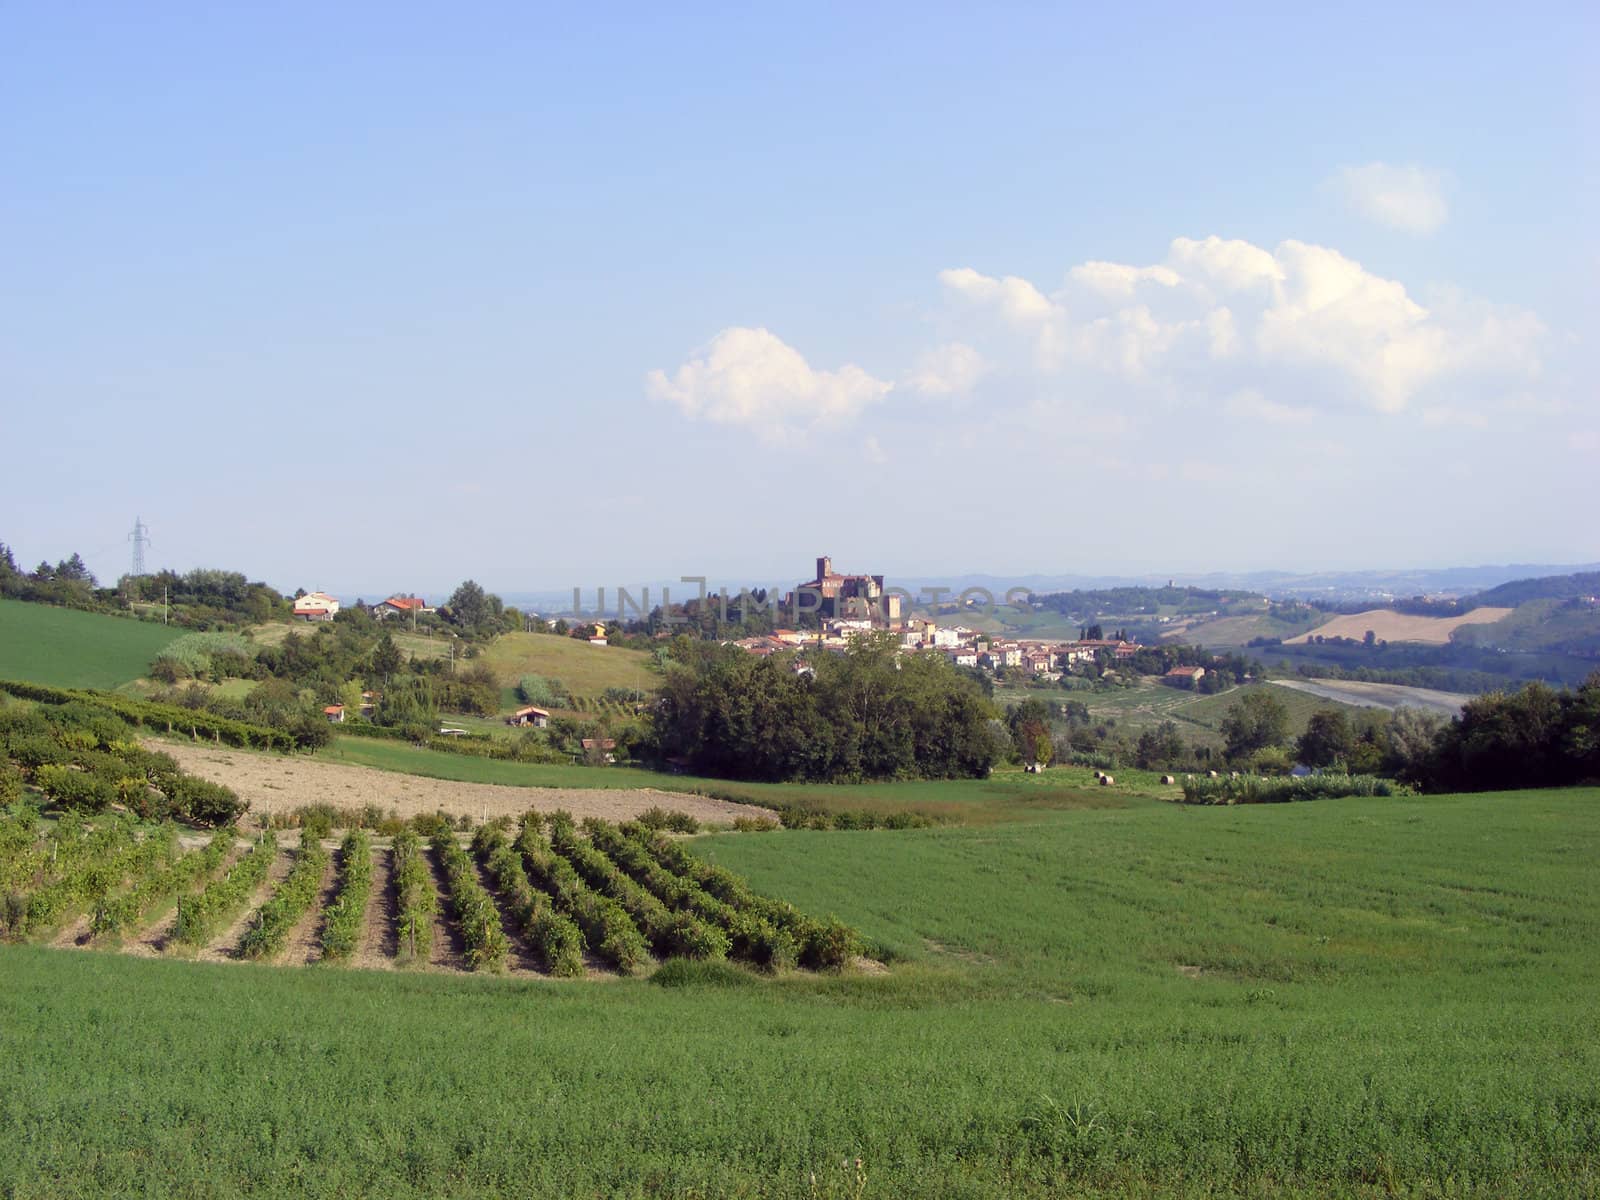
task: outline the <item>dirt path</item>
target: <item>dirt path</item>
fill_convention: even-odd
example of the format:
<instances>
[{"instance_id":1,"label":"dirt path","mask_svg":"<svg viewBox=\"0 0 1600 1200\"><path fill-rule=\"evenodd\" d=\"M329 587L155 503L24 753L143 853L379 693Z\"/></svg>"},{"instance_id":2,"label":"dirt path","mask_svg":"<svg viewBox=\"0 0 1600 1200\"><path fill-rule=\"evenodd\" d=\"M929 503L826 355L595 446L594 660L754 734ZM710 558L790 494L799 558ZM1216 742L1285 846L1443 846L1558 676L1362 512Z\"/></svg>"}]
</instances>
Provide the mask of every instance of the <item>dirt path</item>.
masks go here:
<instances>
[{"instance_id":1,"label":"dirt path","mask_svg":"<svg viewBox=\"0 0 1600 1200\"><path fill-rule=\"evenodd\" d=\"M392 852L386 849L374 848L372 883L363 923L364 935L362 945L352 957L352 966L363 969L387 970L393 968L398 952L398 906L392 879Z\"/></svg>"},{"instance_id":2,"label":"dirt path","mask_svg":"<svg viewBox=\"0 0 1600 1200\"><path fill-rule=\"evenodd\" d=\"M86 909L62 928L51 940L50 945L57 948L87 948L92 932L93 909Z\"/></svg>"},{"instance_id":3,"label":"dirt path","mask_svg":"<svg viewBox=\"0 0 1600 1200\"><path fill-rule=\"evenodd\" d=\"M275 961L289 965L305 965L319 961L321 957L321 939L324 911L336 892L337 878L335 867L336 854L331 856L325 867L317 898L309 911L289 933L282 953Z\"/></svg>"},{"instance_id":4,"label":"dirt path","mask_svg":"<svg viewBox=\"0 0 1600 1200\"><path fill-rule=\"evenodd\" d=\"M195 956L198 961L211 962L240 962L239 945L249 928L257 910L268 899L292 868L292 857L281 844L277 850L266 879L254 892L240 913L221 935L215 938Z\"/></svg>"},{"instance_id":5,"label":"dirt path","mask_svg":"<svg viewBox=\"0 0 1600 1200\"><path fill-rule=\"evenodd\" d=\"M314 798L346 809L372 804L406 817L442 810L479 819L521 814L531 808L546 812L564 808L580 819L591 815L613 821L628 820L655 806L687 812L702 822L728 825L737 817L773 817L767 809L689 794L652 789L598 789L525 787L450 781L323 761L307 756L238 751L210 744L146 739L145 745L173 756L187 772L227 785L250 803L253 814L288 812Z\"/></svg>"},{"instance_id":6,"label":"dirt path","mask_svg":"<svg viewBox=\"0 0 1600 1200\"><path fill-rule=\"evenodd\" d=\"M466 971L465 946L450 902L447 882L441 865L431 847L424 851L424 858L430 870L438 900L435 910L428 968L435 970Z\"/></svg>"},{"instance_id":7,"label":"dirt path","mask_svg":"<svg viewBox=\"0 0 1600 1200\"><path fill-rule=\"evenodd\" d=\"M493 899L500 916L501 924L510 946L507 962L507 973L511 975L545 975L537 955L522 936L511 913L501 901L492 877L485 866L477 857L473 855L473 863L480 883Z\"/></svg>"},{"instance_id":8,"label":"dirt path","mask_svg":"<svg viewBox=\"0 0 1600 1200\"><path fill-rule=\"evenodd\" d=\"M219 878L231 869L243 852L246 844L236 839L220 865L214 872L197 881L185 892L161 903L139 934L124 940L121 951L143 957L157 957L165 951L174 930L178 902L182 895L191 895L203 890L212 881Z\"/></svg>"}]
</instances>

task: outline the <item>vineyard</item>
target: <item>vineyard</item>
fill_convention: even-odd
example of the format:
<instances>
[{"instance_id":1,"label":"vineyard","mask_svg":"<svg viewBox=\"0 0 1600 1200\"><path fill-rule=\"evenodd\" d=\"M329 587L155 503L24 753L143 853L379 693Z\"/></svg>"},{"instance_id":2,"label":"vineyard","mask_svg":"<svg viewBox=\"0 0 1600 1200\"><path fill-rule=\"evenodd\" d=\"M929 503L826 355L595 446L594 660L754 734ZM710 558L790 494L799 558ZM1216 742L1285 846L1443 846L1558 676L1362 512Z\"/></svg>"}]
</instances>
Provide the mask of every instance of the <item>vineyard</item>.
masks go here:
<instances>
[{"instance_id":1,"label":"vineyard","mask_svg":"<svg viewBox=\"0 0 1600 1200\"><path fill-rule=\"evenodd\" d=\"M0 817L0 936L9 941L301 965L315 963L574 977L641 974L668 960L734 961L759 972L843 969L862 952L856 932L834 919L819 920L752 890L742 878L699 860L670 836L644 823L576 822L564 812L481 825L469 841L441 821L423 836L408 826L383 845L366 830L352 830L336 843L312 829L291 844L292 831L267 831L248 841L232 827L185 847L177 826L143 821L124 813L45 815L21 802ZM393 948L377 961L362 961L360 949L373 941Z\"/></svg>"}]
</instances>

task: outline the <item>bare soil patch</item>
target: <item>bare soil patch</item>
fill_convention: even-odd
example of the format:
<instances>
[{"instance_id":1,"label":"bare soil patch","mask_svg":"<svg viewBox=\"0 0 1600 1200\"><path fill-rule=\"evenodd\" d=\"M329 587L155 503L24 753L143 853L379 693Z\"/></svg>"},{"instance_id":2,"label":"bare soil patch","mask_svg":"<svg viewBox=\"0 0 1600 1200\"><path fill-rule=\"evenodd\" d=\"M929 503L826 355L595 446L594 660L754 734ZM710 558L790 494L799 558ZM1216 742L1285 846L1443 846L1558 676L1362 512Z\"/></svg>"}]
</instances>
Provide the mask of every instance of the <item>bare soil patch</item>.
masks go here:
<instances>
[{"instance_id":1,"label":"bare soil patch","mask_svg":"<svg viewBox=\"0 0 1600 1200\"><path fill-rule=\"evenodd\" d=\"M290 933L278 961L290 965L305 965L319 961L321 957L321 935L326 907L334 896L337 884L335 865L336 854L330 856L322 878L317 899L310 910Z\"/></svg>"},{"instance_id":2,"label":"bare soil patch","mask_svg":"<svg viewBox=\"0 0 1600 1200\"><path fill-rule=\"evenodd\" d=\"M287 812L306 804L322 802L345 808L372 804L397 811L402 818L439 811L480 819L520 815L531 808L546 812L564 808L580 819L591 816L613 821L629 820L656 806L685 812L703 822L727 824L737 817L774 817L767 809L690 794L653 789L591 789L523 787L441 780L343 764L328 763L303 756L273 755L236 751L214 745L150 740L149 747L170 754L189 773L229 786L259 814Z\"/></svg>"},{"instance_id":3,"label":"bare soil patch","mask_svg":"<svg viewBox=\"0 0 1600 1200\"><path fill-rule=\"evenodd\" d=\"M292 868L292 858L280 846L268 871L267 878L256 890L236 918L222 934L195 955L200 962L232 962L241 960L239 947L258 909L273 893Z\"/></svg>"},{"instance_id":4,"label":"bare soil patch","mask_svg":"<svg viewBox=\"0 0 1600 1200\"><path fill-rule=\"evenodd\" d=\"M364 969L391 969L398 954L398 906L392 879L392 851L375 848L371 890L364 919L364 942L353 958L353 966Z\"/></svg>"},{"instance_id":5,"label":"bare soil patch","mask_svg":"<svg viewBox=\"0 0 1600 1200\"><path fill-rule=\"evenodd\" d=\"M1494 623L1509 615L1514 610L1502 607L1482 607L1457 617L1432 617L1408 615L1385 609L1372 610L1363 613L1339 616L1307 633L1283 640L1285 645L1303 644L1312 636L1353 638L1360 641L1370 629L1378 640L1444 645L1449 642L1451 633L1462 626Z\"/></svg>"}]
</instances>

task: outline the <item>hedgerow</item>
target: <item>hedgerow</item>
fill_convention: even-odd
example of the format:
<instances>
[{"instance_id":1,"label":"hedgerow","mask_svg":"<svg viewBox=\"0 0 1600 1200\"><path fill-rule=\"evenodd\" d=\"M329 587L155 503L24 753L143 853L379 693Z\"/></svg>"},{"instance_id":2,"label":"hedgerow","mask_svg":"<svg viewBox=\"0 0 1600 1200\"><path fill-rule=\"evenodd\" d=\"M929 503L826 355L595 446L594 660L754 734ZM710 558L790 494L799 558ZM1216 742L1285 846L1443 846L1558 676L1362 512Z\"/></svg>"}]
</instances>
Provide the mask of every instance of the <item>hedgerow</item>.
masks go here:
<instances>
[{"instance_id":1,"label":"hedgerow","mask_svg":"<svg viewBox=\"0 0 1600 1200\"><path fill-rule=\"evenodd\" d=\"M197 739L203 736L231 746L289 751L300 748L304 739L299 734L252 724L198 710L89 689L67 689L16 681L0 681L0 692L49 705L60 705L76 701L92 704L134 725L169 733L186 733Z\"/></svg>"},{"instance_id":2,"label":"hedgerow","mask_svg":"<svg viewBox=\"0 0 1600 1200\"><path fill-rule=\"evenodd\" d=\"M1186 777L1183 786L1183 803L1221 805L1289 802L1348 797L1387 797L1413 794L1412 789L1394 781L1368 775L1346 775L1334 773L1323 773L1297 778L1248 775L1237 778L1218 778Z\"/></svg>"},{"instance_id":3,"label":"hedgerow","mask_svg":"<svg viewBox=\"0 0 1600 1200\"><path fill-rule=\"evenodd\" d=\"M237 837L231 826L217 832L204 849L178 857L164 868L146 877L129 890L117 895L103 897L95 909L91 924L91 936L116 935L135 927L154 905L190 888L194 883L211 875L220 865Z\"/></svg>"},{"instance_id":4,"label":"hedgerow","mask_svg":"<svg viewBox=\"0 0 1600 1200\"><path fill-rule=\"evenodd\" d=\"M421 841L414 830L406 829L395 836L393 846L393 874L398 906L398 938L401 959L426 962L431 947L432 919L437 907L437 898L431 874L424 860Z\"/></svg>"},{"instance_id":5,"label":"hedgerow","mask_svg":"<svg viewBox=\"0 0 1600 1200\"><path fill-rule=\"evenodd\" d=\"M551 847L570 862L589 886L620 904L632 919L658 958L682 957L711 959L726 958L729 947L728 938L723 931L687 912L672 913L663 902L624 873L595 845L578 837L576 827L563 814L553 814L549 822Z\"/></svg>"},{"instance_id":6,"label":"hedgerow","mask_svg":"<svg viewBox=\"0 0 1600 1200\"><path fill-rule=\"evenodd\" d=\"M210 884L200 894L181 897L174 936L179 943L198 947L209 941L225 919L241 908L255 890L266 878L276 853L276 836L270 831L263 834L243 857L220 879Z\"/></svg>"},{"instance_id":7,"label":"hedgerow","mask_svg":"<svg viewBox=\"0 0 1600 1200\"><path fill-rule=\"evenodd\" d=\"M347 833L340 846L336 896L326 909L321 942L323 961L342 961L352 957L360 942L365 911L371 894L372 870L370 835L363 829L353 828Z\"/></svg>"},{"instance_id":8,"label":"hedgerow","mask_svg":"<svg viewBox=\"0 0 1600 1200\"><path fill-rule=\"evenodd\" d=\"M509 953L509 943L502 926L499 912L492 898L480 883L471 858L452 832L441 832L434 837L432 845L444 868L452 906L461 929L467 963L472 970L504 971Z\"/></svg>"},{"instance_id":9,"label":"hedgerow","mask_svg":"<svg viewBox=\"0 0 1600 1200\"><path fill-rule=\"evenodd\" d=\"M675 873L693 881L716 898L744 912L753 914L790 936L796 945L800 964L812 969L839 968L860 952L860 940L853 930L833 918L817 921L806 917L789 904L764 897L751 890L745 881L723 868L701 862L670 839L635 822L621 825L622 833L641 844L663 865Z\"/></svg>"},{"instance_id":10,"label":"hedgerow","mask_svg":"<svg viewBox=\"0 0 1600 1200\"><path fill-rule=\"evenodd\" d=\"M589 947L602 958L623 972L631 972L647 961L648 951L644 940L624 909L613 900L590 889L567 860L553 851L541 828L541 818L537 812L529 812L523 817L517 843L530 879L551 895L557 905L582 931Z\"/></svg>"},{"instance_id":11,"label":"hedgerow","mask_svg":"<svg viewBox=\"0 0 1600 1200\"><path fill-rule=\"evenodd\" d=\"M710 894L693 881L667 869L639 843L624 836L615 825L592 818L583 823L592 843L623 871L670 908L692 914L721 928L727 936L731 955L769 971L792 965L798 955L793 937L754 912L743 912Z\"/></svg>"},{"instance_id":12,"label":"hedgerow","mask_svg":"<svg viewBox=\"0 0 1600 1200\"><path fill-rule=\"evenodd\" d=\"M279 885L269 900L261 906L240 945L241 953L252 959L270 958L281 952L289 933L314 903L320 891L322 878L329 860L328 853L318 838L308 836L303 838L292 869Z\"/></svg>"},{"instance_id":13,"label":"hedgerow","mask_svg":"<svg viewBox=\"0 0 1600 1200\"><path fill-rule=\"evenodd\" d=\"M571 919L556 910L548 897L533 888L518 852L499 825L489 824L479 827L473 839L473 849L493 877L501 900L517 926L553 976L580 977L585 974L583 934Z\"/></svg>"}]
</instances>

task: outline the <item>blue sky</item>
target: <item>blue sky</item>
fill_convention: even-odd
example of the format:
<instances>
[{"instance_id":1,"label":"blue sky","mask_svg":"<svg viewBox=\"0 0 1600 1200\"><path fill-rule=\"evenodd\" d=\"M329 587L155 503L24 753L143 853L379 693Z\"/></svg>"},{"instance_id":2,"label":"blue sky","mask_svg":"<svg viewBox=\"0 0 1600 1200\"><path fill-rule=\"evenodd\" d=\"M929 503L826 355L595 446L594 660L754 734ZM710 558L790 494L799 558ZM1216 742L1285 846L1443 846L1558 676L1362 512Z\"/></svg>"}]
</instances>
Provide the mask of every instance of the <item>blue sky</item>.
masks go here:
<instances>
[{"instance_id":1,"label":"blue sky","mask_svg":"<svg viewBox=\"0 0 1600 1200\"><path fill-rule=\"evenodd\" d=\"M783 580L826 551L845 569L905 574L1310 568L1600 560L1600 398L1595 394L1597 18L1581 6L1254 8L903 5L612 9L380 5L240 7L9 4L0 9L0 536L30 562L80 549L104 578L121 572L134 515L151 524L159 563L237 567L287 588L444 590L468 574L504 591L712 574Z\"/></svg>"}]
</instances>

